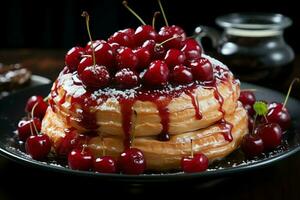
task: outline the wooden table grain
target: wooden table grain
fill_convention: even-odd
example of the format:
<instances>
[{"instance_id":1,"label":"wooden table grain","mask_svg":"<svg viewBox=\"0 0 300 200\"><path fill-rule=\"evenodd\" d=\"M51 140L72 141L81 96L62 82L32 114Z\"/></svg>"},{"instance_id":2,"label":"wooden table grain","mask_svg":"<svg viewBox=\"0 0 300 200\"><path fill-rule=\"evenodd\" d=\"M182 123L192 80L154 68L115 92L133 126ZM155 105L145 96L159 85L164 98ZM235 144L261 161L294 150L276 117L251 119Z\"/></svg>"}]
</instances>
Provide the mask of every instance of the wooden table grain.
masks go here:
<instances>
[{"instance_id":1,"label":"wooden table grain","mask_svg":"<svg viewBox=\"0 0 300 200\"><path fill-rule=\"evenodd\" d=\"M265 168L240 174L230 175L221 179L212 182L207 180L202 181L198 180L184 183L174 183L168 182L160 184L156 183L148 184L108 183L92 178L86 178L68 175L69 174L56 173L40 169L28 167L12 162L4 158L0 158L0 199L18 199L21 195L24 199L41 197L39 193L53 199L61 199L65 197L70 200L78 195L84 195L85 199L98 197L98 199L109 198L113 198L122 195L126 195L151 198L164 197L169 199L173 196L188 199L192 196L198 199L244 199L248 200L259 199L300 199L300 152L290 157ZM65 50L17 49L0 50L0 63L9 64L18 62L29 68L34 74L42 75L54 80L64 65L64 58ZM296 57L293 74L282 81L282 86L274 89L286 91L292 78L297 76L300 77L300 55ZM293 95L300 99L299 85L294 90Z\"/></svg>"}]
</instances>

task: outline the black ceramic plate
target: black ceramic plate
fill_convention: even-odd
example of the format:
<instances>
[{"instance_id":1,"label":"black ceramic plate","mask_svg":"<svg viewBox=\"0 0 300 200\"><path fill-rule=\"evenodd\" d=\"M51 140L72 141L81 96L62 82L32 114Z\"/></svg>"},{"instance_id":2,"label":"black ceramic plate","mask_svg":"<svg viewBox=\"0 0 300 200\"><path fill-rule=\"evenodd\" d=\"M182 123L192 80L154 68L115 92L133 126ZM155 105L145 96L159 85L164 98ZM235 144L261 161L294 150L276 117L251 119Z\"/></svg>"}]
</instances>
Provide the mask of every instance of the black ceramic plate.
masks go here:
<instances>
[{"instance_id":1,"label":"black ceramic plate","mask_svg":"<svg viewBox=\"0 0 300 200\"><path fill-rule=\"evenodd\" d=\"M44 162L36 161L32 159L20 150L19 146L14 140L15 135L14 131L16 127L18 120L24 116L24 106L27 98L34 94L37 94L46 96L50 90L51 85L43 85L21 91L0 100L0 154L12 160L23 164L30 165L52 171L67 173L104 179L112 181L141 182L172 181L194 179L211 179L224 177L226 175L235 173L239 173L269 165L279 160L287 157L295 153L300 150L300 102L292 98L289 98L288 107L293 119L293 127L285 134L283 144L277 149L252 160L246 159L240 149L232 153L232 154L221 161L215 162L206 172L190 174L178 173L154 174L146 174L137 176L117 174L103 174L91 172L77 171L69 169L55 160L48 160ZM243 83L243 88L248 88L257 89L257 99L263 99L269 101L274 101L283 102L284 98L284 95L272 90L254 85Z\"/></svg>"}]
</instances>

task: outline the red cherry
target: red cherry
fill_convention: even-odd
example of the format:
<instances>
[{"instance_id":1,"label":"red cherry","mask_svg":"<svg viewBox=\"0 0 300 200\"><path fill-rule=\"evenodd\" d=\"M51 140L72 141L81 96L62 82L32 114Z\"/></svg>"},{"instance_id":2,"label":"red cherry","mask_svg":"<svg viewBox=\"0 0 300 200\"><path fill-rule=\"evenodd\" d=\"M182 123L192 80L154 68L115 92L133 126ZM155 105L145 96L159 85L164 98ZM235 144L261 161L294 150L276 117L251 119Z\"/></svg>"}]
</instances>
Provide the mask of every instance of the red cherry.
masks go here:
<instances>
[{"instance_id":1,"label":"red cherry","mask_svg":"<svg viewBox=\"0 0 300 200\"><path fill-rule=\"evenodd\" d=\"M200 58L202 53L202 49L198 42L194 39L190 38L186 40L184 45L181 50L182 51L183 51L185 55L187 60L194 60Z\"/></svg>"},{"instance_id":2,"label":"red cherry","mask_svg":"<svg viewBox=\"0 0 300 200\"><path fill-rule=\"evenodd\" d=\"M87 149L75 149L70 152L68 156L68 165L71 169L76 170L80 170L87 171L93 168L93 156L91 152Z\"/></svg>"},{"instance_id":3,"label":"red cherry","mask_svg":"<svg viewBox=\"0 0 300 200\"><path fill-rule=\"evenodd\" d=\"M256 98L253 92L249 91L241 91L240 94L239 101L244 105L249 105L254 106L252 105L256 102Z\"/></svg>"},{"instance_id":4,"label":"red cherry","mask_svg":"<svg viewBox=\"0 0 300 200\"><path fill-rule=\"evenodd\" d=\"M145 40L156 40L157 34L153 27L149 25L140 25L136 30L134 34L135 45L138 46L142 44Z\"/></svg>"},{"instance_id":5,"label":"red cherry","mask_svg":"<svg viewBox=\"0 0 300 200\"><path fill-rule=\"evenodd\" d=\"M175 65L179 65L184 63L185 60L185 56L183 52L177 49L169 49L166 54L164 58L164 59L167 65L168 64L170 67L174 67Z\"/></svg>"},{"instance_id":6,"label":"red cherry","mask_svg":"<svg viewBox=\"0 0 300 200\"><path fill-rule=\"evenodd\" d=\"M154 49L156 45L156 42L153 40L147 40L143 43L142 47L147 49L150 53L152 56L154 53Z\"/></svg>"},{"instance_id":7,"label":"red cherry","mask_svg":"<svg viewBox=\"0 0 300 200\"><path fill-rule=\"evenodd\" d=\"M134 51L134 52L138 59L138 69L141 70L147 68L151 61L151 56L150 52L147 48L143 47L141 47L135 50Z\"/></svg>"},{"instance_id":8,"label":"red cherry","mask_svg":"<svg viewBox=\"0 0 300 200\"><path fill-rule=\"evenodd\" d=\"M93 65L93 60L91 56L86 56L88 57L83 57L80 62L78 66L77 71L78 75L82 75L81 74L85 68Z\"/></svg>"},{"instance_id":9,"label":"red cherry","mask_svg":"<svg viewBox=\"0 0 300 200\"><path fill-rule=\"evenodd\" d=\"M129 35L133 36L135 32L135 30L131 28L125 28L127 29L120 30L120 31Z\"/></svg>"},{"instance_id":10,"label":"red cherry","mask_svg":"<svg viewBox=\"0 0 300 200\"><path fill-rule=\"evenodd\" d=\"M56 148L56 150L55 148L57 154L62 156L67 155L74 149L81 148L85 138L83 135L79 135L77 130L71 130L67 132L66 132L64 137L60 139Z\"/></svg>"},{"instance_id":11,"label":"red cherry","mask_svg":"<svg viewBox=\"0 0 300 200\"><path fill-rule=\"evenodd\" d=\"M183 157L181 160L181 166L183 171L187 173L193 173L205 171L208 168L209 162L208 158L203 154L201 153L197 154L195 154L192 158L191 156L187 157Z\"/></svg>"},{"instance_id":12,"label":"red cherry","mask_svg":"<svg viewBox=\"0 0 300 200\"><path fill-rule=\"evenodd\" d=\"M116 53L117 49L121 48L120 47L120 44L116 43L109 43L112 49L114 55Z\"/></svg>"},{"instance_id":13,"label":"red cherry","mask_svg":"<svg viewBox=\"0 0 300 200\"><path fill-rule=\"evenodd\" d=\"M153 53L154 51L153 55L153 59L159 60L163 60L166 55L166 50L164 46L162 45L156 45L154 48Z\"/></svg>"},{"instance_id":14,"label":"red cherry","mask_svg":"<svg viewBox=\"0 0 300 200\"><path fill-rule=\"evenodd\" d=\"M138 59L134 52L133 52L131 48L126 47L122 47L118 49L116 53L115 59L118 69L126 68L135 69L138 63Z\"/></svg>"},{"instance_id":15,"label":"red cherry","mask_svg":"<svg viewBox=\"0 0 300 200\"><path fill-rule=\"evenodd\" d=\"M148 68L143 76L143 80L146 85L151 87L162 86L167 84L168 83L169 71L167 64L163 61L159 60L154 60L156 61L151 62Z\"/></svg>"},{"instance_id":16,"label":"red cherry","mask_svg":"<svg viewBox=\"0 0 300 200\"><path fill-rule=\"evenodd\" d=\"M170 26L165 26L161 28L158 34L158 40L160 43L170 38L174 37L181 36L181 37L176 38L167 42L163 44L164 47L168 49L172 48L179 49L183 46L183 42L186 38L186 35L182 28L181 28L177 26L174 25Z\"/></svg>"},{"instance_id":17,"label":"red cherry","mask_svg":"<svg viewBox=\"0 0 300 200\"><path fill-rule=\"evenodd\" d=\"M132 71L131 69L125 68L123 69L122 69L115 74L115 80L119 87L122 88L131 88L137 86L139 81L139 78L136 72Z\"/></svg>"},{"instance_id":18,"label":"red cherry","mask_svg":"<svg viewBox=\"0 0 300 200\"><path fill-rule=\"evenodd\" d=\"M211 63L208 59L204 58L200 58L200 59L195 60L191 62L190 63L190 68L192 69L192 73L195 80L204 81L212 81L213 79L213 68Z\"/></svg>"},{"instance_id":19,"label":"red cherry","mask_svg":"<svg viewBox=\"0 0 300 200\"><path fill-rule=\"evenodd\" d=\"M166 52L166 50L163 45L159 45L153 40L147 40L143 43L142 47L148 49L153 59L164 59Z\"/></svg>"},{"instance_id":20,"label":"red cherry","mask_svg":"<svg viewBox=\"0 0 300 200\"><path fill-rule=\"evenodd\" d=\"M96 172L103 173L116 173L117 169L117 167L116 162L114 158L110 156L102 156L104 157L97 158L94 162L94 169Z\"/></svg>"},{"instance_id":21,"label":"red cherry","mask_svg":"<svg viewBox=\"0 0 300 200\"><path fill-rule=\"evenodd\" d=\"M255 134L248 134L244 136L241 143L241 148L245 154L249 157L254 157L260 155L264 150L264 146L263 141L261 137Z\"/></svg>"},{"instance_id":22,"label":"red cherry","mask_svg":"<svg viewBox=\"0 0 300 200\"><path fill-rule=\"evenodd\" d=\"M138 149L135 148L131 148L126 150L119 156L118 163L118 167L119 167L121 172L125 174L134 174L136 175L141 174L145 171L146 167L146 161L144 157L144 154Z\"/></svg>"},{"instance_id":23,"label":"red cherry","mask_svg":"<svg viewBox=\"0 0 300 200\"><path fill-rule=\"evenodd\" d=\"M45 114L48 107L48 104L44 101L42 96L31 96L28 100L25 109L26 112L31 113L34 106L35 106L33 114L35 118L36 117L37 117L41 119L43 118Z\"/></svg>"},{"instance_id":24,"label":"red cherry","mask_svg":"<svg viewBox=\"0 0 300 200\"><path fill-rule=\"evenodd\" d=\"M269 122L276 123L281 127L282 131L285 131L290 127L291 123L291 117L286 107L283 107L283 104L274 102L275 103L271 103L268 107L268 112L266 116L266 118L268 121Z\"/></svg>"},{"instance_id":25,"label":"red cherry","mask_svg":"<svg viewBox=\"0 0 300 200\"><path fill-rule=\"evenodd\" d=\"M45 134L41 134L43 135L33 135L29 137L26 141L25 146L26 153L30 155L33 159L38 160L40 160L46 158L49 153L51 149L51 142L49 136Z\"/></svg>"},{"instance_id":26,"label":"red cherry","mask_svg":"<svg viewBox=\"0 0 300 200\"><path fill-rule=\"evenodd\" d=\"M74 71L76 70L80 61L82 54L83 56L84 49L81 47L74 47L70 49L67 53L65 57L65 63L69 69L69 70Z\"/></svg>"},{"instance_id":27,"label":"red cherry","mask_svg":"<svg viewBox=\"0 0 300 200\"><path fill-rule=\"evenodd\" d=\"M113 34L108 40L109 43L117 43L122 46L133 47L133 36L134 30L129 29L125 29L120 31L119 31Z\"/></svg>"},{"instance_id":28,"label":"red cherry","mask_svg":"<svg viewBox=\"0 0 300 200\"><path fill-rule=\"evenodd\" d=\"M38 132L40 132L41 128L41 121L37 118L32 118L34 119L26 120L21 120L18 124L18 136L19 140L24 141L24 142L32 135L36 135L36 129L37 129ZM35 130L35 126L36 128Z\"/></svg>"},{"instance_id":29,"label":"red cherry","mask_svg":"<svg viewBox=\"0 0 300 200\"><path fill-rule=\"evenodd\" d=\"M108 43L104 41L104 42L99 43L95 49L95 55L96 63L99 65L103 65L107 67L108 67L112 66L114 57L113 55L113 51L111 47Z\"/></svg>"},{"instance_id":30,"label":"red cherry","mask_svg":"<svg viewBox=\"0 0 300 200\"><path fill-rule=\"evenodd\" d=\"M175 66L171 74L171 78L173 83L182 84L187 84L192 82L193 80L193 76L190 70L190 69L183 65L178 65L176 66Z\"/></svg>"},{"instance_id":31,"label":"red cherry","mask_svg":"<svg viewBox=\"0 0 300 200\"><path fill-rule=\"evenodd\" d=\"M265 150L271 150L275 148L281 144L282 134L283 136L282 131L279 125L275 123L264 123L266 124L261 124L256 130L255 132L260 136L263 142Z\"/></svg>"},{"instance_id":32,"label":"red cherry","mask_svg":"<svg viewBox=\"0 0 300 200\"><path fill-rule=\"evenodd\" d=\"M110 75L105 66L97 65L93 66L86 67L80 75L80 77L84 85L88 87L93 89L102 88L107 86L110 80Z\"/></svg>"},{"instance_id":33,"label":"red cherry","mask_svg":"<svg viewBox=\"0 0 300 200\"><path fill-rule=\"evenodd\" d=\"M91 43L91 41L88 42L85 48L85 54L92 55L92 48L91 47L95 48L94 49L101 43L106 42L103 40L96 40L92 42L94 43ZM94 44L92 45L90 44Z\"/></svg>"}]
</instances>

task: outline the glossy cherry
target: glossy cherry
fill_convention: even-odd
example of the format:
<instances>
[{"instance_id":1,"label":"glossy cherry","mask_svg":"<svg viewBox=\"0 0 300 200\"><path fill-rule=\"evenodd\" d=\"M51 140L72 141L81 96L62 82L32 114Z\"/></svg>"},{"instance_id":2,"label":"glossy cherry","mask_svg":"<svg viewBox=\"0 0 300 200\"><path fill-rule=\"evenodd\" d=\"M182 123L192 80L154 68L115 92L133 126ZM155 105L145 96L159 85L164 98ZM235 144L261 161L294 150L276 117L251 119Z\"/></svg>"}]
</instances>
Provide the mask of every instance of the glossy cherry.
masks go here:
<instances>
[{"instance_id":1,"label":"glossy cherry","mask_svg":"<svg viewBox=\"0 0 300 200\"><path fill-rule=\"evenodd\" d=\"M149 25L140 25L136 30L134 34L134 41L136 46L138 46L142 45L144 41L149 40L156 40L157 36L157 34L153 27Z\"/></svg>"},{"instance_id":2,"label":"glossy cherry","mask_svg":"<svg viewBox=\"0 0 300 200\"><path fill-rule=\"evenodd\" d=\"M70 49L65 56L65 63L69 69L70 71L74 71L76 70L81 59L82 54L83 56L84 50L82 47L74 47Z\"/></svg>"},{"instance_id":3,"label":"glossy cherry","mask_svg":"<svg viewBox=\"0 0 300 200\"><path fill-rule=\"evenodd\" d=\"M114 57L112 47L107 42L103 41L104 42L99 43L95 49L95 55L96 63L99 65L103 65L107 67L111 67L113 64Z\"/></svg>"},{"instance_id":4,"label":"glossy cherry","mask_svg":"<svg viewBox=\"0 0 300 200\"><path fill-rule=\"evenodd\" d=\"M164 56L164 60L170 67L174 67L174 66L183 64L185 61L185 56L183 52L177 49L169 49L166 53L165 58Z\"/></svg>"},{"instance_id":5,"label":"glossy cherry","mask_svg":"<svg viewBox=\"0 0 300 200\"><path fill-rule=\"evenodd\" d=\"M41 128L41 121L37 118L32 118L34 119L25 120L25 119L20 121L18 124L18 129L17 127L18 132L18 136L19 140L20 140L25 142L31 135L35 135L39 133L36 133L36 131L40 132Z\"/></svg>"},{"instance_id":6,"label":"glossy cherry","mask_svg":"<svg viewBox=\"0 0 300 200\"><path fill-rule=\"evenodd\" d=\"M192 82L193 80L193 76L190 69L183 65L179 65L175 66L171 73L171 79L173 83L180 84L187 84Z\"/></svg>"},{"instance_id":7,"label":"glossy cherry","mask_svg":"<svg viewBox=\"0 0 300 200\"><path fill-rule=\"evenodd\" d=\"M255 104L256 99L255 94L251 91L241 91L240 94L239 101L244 105L249 105L253 106L254 102Z\"/></svg>"},{"instance_id":8,"label":"glossy cherry","mask_svg":"<svg viewBox=\"0 0 300 200\"><path fill-rule=\"evenodd\" d=\"M133 70L135 69L138 63L138 59L137 57L131 48L126 47L122 47L118 49L115 56L115 61L117 65L117 68L120 69L125 68L129 68Z\"/></svg>"},{"instance_id":9,"label":"glossy cherry","mask_svg":"<svg viewBox=\"0 0 300 200\"><path fill-rule=\"evenodd\" d=\"M149 87L153 87L162 86L168 83L169 73L169 69L167 65L164 61L158 60L151 62L148 69L146 71L143 76L143 80L145 84Z\"/></svg>"},{"instance_id":10,"label":"glossy cherry","mask_svg":"<svg viewBox=\"0 0 300 200\"><path fill-rule=\"evenodd\" d=\"M161 28L158 34L158 42L160 42L160 43L168 39L173 37L177 37L178 38L169 41L163 44L163 46L167 49L173 48L178 49L180 49L183 45L186 38L186 35L182 28L181 28L178 26L173 25L171 26L165 26ZM179 35L181 37L178 37Z\"/></svg>"},{"instance_id":11,"label":"glossy cherry","mask_svg":"<svg viewBox=\"0 0 300 200\"><path fill-rule=\"evenodd\" d=\"M110 80L110 75L106 67L104 66L98 65L92 66L94 65L87 67L81 72L80 77L84 85L89 88L93 89L102 88L107 86Z\"/></svg>"},{"instance_id":12,"label":"glossy cherry","mask_svg":"<svg viewBox=\"0 0 300 200\"><path fill-rule=\"evenodd\" d=\"M267 150L271 150L277 147L281 144L282 135L283 135L282 131L279 125L275 123L264 123L266 124L261 124L255 131L255 133L259 135L263 141L264 147Z\"/></svg>"},{"instance_id":13,"label":"glossy cherry","mask_svg":"<svg viewBox=\"0 0 300 200\"><path fill-rule=\"evenodd\" d=\"M58 155L64 156L69 154L73 149L82 148L82 145L84 141L86 138L82 135L79 134L77 130L68 130L66 131L65 132L65 136L63 137L59 140L55 150Z\"/></svg>"},{"instance_id":14,"label":"glossy cherry","mask_svg":"<svg viewBox=\"0 0 300 200\"><path fill-rule=\"evenodd\" d=\"M203 154L201 153L197 153L199 154L194 154L194 156L183 157L181 160L181 164L182 170L186 173L193 173L205 171L208 167L209 165L209 161L207 157Z\"/></svg>"},{"instance_id":15,"label":"glossy cherry","mask_svg":"<svg viewBox=\"0 0 300 200\"><path fill-rule=\"evenodd\" d=\"M45 134L41 134L43 135L33 135L29 137L26 141L25 146L26 153L30 155L33 159L38 160L40 160L46 158L49 153L51 149L51 142L49 136Z\"/></svg>"},{"instance_id":16,"label":"glossy cherry","mask_svg":"<svg viewBox=\"0 0 300 200\"><path fill-rule=\"evenodd\" d=\"M78 66L77 71L78 75L82 75L81 74L84 70L85 68L93 65L93 61L92 56L88 55L90 56L83 57L80 62Z\"/></svg>"},{"instance_id":17,"label":"glossy cherry","mask_svg":"<svg viewBox=\"0 0 300 200\"><path fill-rule=\"evenodd\" d=\"M282 131L285 131L290 127L291 123L291 117L286 107L284 107L282 103L278 103L274 102L274 103L269 104L268 108L268 112L266 116L267 121L269 122L276 123L281 127Z\"/></svg>"},{"instance_id":18,"label":"glossy cherry","mask_svg":"<svg viewBox=\"0 0 300 200\"><path fill-rule=\"evenodd\" d=\"M142 70L146 68L147 68L151 61L152 56L149 50L147 50L149 49L145 47L141 47L135 50L134 51L134 52L138 59L138 62L137 69Z\"/></svg>"},{"instance_id":19,"label":"glossy cherry","mask_svg":"<svg viewBox=\"0 0 300 200\"><path fill-rule=\"evenodd\" d=\"M182 51L183 51L185 55L187 60L192 60L199 59L201 56L202 52L202 48L199 44L195 39L190 38L185 40L184 45L181 50Z\"/></svg>"},{"instance_id":20,"label":"glossy cherry","mask_svg":"<svg viewBox=\"0 0 300 200\"><path fill-rule=\"evenodd\" d=\"M94 49L101 43L106 42L103 40L96 40L92 42L90 41L88 42L85 48L85 54L93 55L92 54L92 48L94 48Z\"/></svg>"},{"instance_id":21,"label":"glossy cherry","mask_svg":"<svg viewBox=\"0 0 300 200\"><path fill-rule=\"evenodd\" d=\"M246 156L251 157L257 156L261 154L264 150L264 146L262 138L258 135L254 134L248 134L244 136L241 143L241 148L246 155Z\"/></svg>"},{"instance_id":22,"label":"glossy cherry","mask_svg":"<svg viewBox=\"0 0 300 200\"><path fill-rule=\"evenodd\" d=\"M115 74L115 81L118 86L118 87L123 88L130 88L134 87L138 85L139 79L138 74L130 69L126 68L122 69Z\"/></svg>"},{"instance_id":23,"label":"glossy cherry","mask_svg":"<svg viewBox=\"0 0 300 200\"><path fill-rule=\"evenodd\" d=\"M93 156L91 152L87 149L75 149L70 152L68 156L68 167L74 170L80 170L87 171L93 168Z\"/></svg>"},{"instance_id":24,"label":"glossy cherry","mask_svg":"<svg viewBox=\"0 0 300 200\"><path fill-rule=\"evenodd\" d=\"M117 166L116 162L114 158L110 156L103 156L99 158L94 159L93 167L94 171L101 173L116 173L117 171Z\"/></svg>"},{"instance_id":25,"label":"glossy cherry","mask_svg":"<svg viewBox=\"0 0 300 200\"><path fill-rule=\"evenodd\" d=\"M117 49L119 49L121 47L120 44L116 43L109 43L112 49L114 56L116 53Z\"/></svg>"},{"instance_id":26,"label":"glossy cherry","mask_svg":"<svg viewBox=\"0 0 300 200\"><path fill-rule=\"evenodd\" d=\"M203 81L212 81L213 79L213 68L211 62L206 58L201 58L196 60L195 60L191 62L190 63L189 65L192 71L192 72L194 79L194 80Z\"/></svg>"},{"instance_id":27,"label":"glossy cherry","mask_svg":"<svg viewBox=\"0 0 300 200\"><path fill-rule=\"evenodd\" d=\"M144 154L138 149L134 148L130 148L121 153L118 160L118 167L122 173L126 174L130 174L135 175L141 174L145 171L146 167L146 161L144 157Z\"/></svg>"},{"instance_id":28,"label":"glossy cherry","mask_svg":"<svg viewBox=\"0 0 300 200\"><path fill-rule=\"evenodd\" d=\"M32 96L28 99L26 104L25 111L31 114L33 107L35 106L33 114L35 118L36 117L37 117L41 119L43 118L45 114L48 107L48 105L44 100L42 96L34 96L36 95Z\"/></svg>"},{"instance_id":29,"label":"glossy cherry","mask_svg":"<svg viewBox=\"0 0 300 200\"><path fill-rule=\"evenodd\" d=\"M111 43L118 43L120 46L133 47L134 45L133 37L132 31L134 33L134 29L133 31L130 30L132 29L126 29L114 33L113 35L109 37L108 42Z\"/></svg>"}]
</instances>

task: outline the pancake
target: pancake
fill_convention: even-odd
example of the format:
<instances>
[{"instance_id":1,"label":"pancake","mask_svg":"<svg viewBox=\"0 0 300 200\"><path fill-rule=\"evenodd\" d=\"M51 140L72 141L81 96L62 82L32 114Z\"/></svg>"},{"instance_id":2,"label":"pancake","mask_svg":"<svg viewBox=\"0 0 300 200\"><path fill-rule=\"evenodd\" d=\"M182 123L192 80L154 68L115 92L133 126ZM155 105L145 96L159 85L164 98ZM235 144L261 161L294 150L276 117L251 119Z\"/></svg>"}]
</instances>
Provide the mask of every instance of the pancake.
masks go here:
<instances>
[{"instance_id":1,"label":"pancake","mask_svg":"<svg viewBox=\"0 0 300 200\"><path fill-rule=\"evenodd\" d=\"M193 152L196 153L200 152L205 154L212 163L214 160L223 158L236 149L239 145L243 136L248 133L248 120L247 113L239 102L238 106L232 114L228 114L223 118L227 121L221 121L205 128L171 136L169 141L159 141L154 137L136 136L132 142L132 147L140 149L144 153L147 164L147 170L160 171L180 170L180 161L183 156L191 155L191 147L190 140L193 139ZM123 143L123 137L112 136L98 136L92 137L88 142L88 146L92 151L96 157L102 156L104 148L106 155L110 155L117 158L124 148ZM54 149L58 147L60 139L65 136L65 129L70 128L60 117L49 108L43 121L42 128L42 132L47 134L53 142Z\"/></svg>"}]
</instances>

